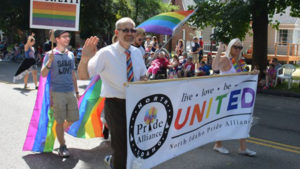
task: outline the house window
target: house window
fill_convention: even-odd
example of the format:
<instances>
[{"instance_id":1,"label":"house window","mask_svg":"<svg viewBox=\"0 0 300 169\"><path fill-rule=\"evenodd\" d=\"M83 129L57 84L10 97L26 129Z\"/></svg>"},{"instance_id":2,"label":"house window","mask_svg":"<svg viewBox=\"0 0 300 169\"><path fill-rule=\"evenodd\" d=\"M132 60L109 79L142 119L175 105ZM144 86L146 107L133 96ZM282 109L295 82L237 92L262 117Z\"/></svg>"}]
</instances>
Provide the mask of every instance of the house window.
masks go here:
<instances>
[{"instance_id":1,"label":"house window","mask_svg":"<svg viewBox=\"0 0 300 169\"><path fill-rule=\"evenodd\" d=\"M288 43L288 30L279 30L279 43L285 45Z\"/></svg>"}]
</instances>

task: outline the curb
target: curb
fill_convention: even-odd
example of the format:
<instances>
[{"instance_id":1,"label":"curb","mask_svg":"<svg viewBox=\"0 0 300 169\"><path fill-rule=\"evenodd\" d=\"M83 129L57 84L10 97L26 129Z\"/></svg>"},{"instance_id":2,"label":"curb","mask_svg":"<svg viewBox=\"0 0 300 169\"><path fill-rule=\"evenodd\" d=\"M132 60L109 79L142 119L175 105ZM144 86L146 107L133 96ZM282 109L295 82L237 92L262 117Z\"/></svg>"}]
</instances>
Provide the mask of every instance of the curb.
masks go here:
<instances>
[{"instance_id":1,"label":"curb","mask_svg":"<svg viewBox=\"0 0 300 169\"><path fill-rule=\"evenodd\" d=\"M300 98L300 93L287 91L278 90L270 89L272 90L268 89L270 90L263 90L257 93L262 94L272 95L279 96L292 97L296 98Z\"/></svg>"}]
</instances>

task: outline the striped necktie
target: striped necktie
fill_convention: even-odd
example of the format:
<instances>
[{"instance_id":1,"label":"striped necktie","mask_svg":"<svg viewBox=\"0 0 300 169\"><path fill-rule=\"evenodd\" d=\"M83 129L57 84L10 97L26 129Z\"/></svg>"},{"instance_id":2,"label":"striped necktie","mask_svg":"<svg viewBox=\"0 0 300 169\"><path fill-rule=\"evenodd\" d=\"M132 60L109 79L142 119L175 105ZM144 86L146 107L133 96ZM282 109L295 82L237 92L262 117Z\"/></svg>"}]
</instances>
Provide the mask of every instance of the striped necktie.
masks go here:
<instances>
[{"instance_id":1,"label":"striped necktie","mask_svg":"<svg viewBox=\"0 0 300 169\"><path fill-rule=\"evenodd\" d=\"M132 62L130 54L130 51L128 50L125 51L126 56L127 70L127 78L128 82L133 82L134 80L134 75L133 71Z\"/></svg>"}]
</instances>

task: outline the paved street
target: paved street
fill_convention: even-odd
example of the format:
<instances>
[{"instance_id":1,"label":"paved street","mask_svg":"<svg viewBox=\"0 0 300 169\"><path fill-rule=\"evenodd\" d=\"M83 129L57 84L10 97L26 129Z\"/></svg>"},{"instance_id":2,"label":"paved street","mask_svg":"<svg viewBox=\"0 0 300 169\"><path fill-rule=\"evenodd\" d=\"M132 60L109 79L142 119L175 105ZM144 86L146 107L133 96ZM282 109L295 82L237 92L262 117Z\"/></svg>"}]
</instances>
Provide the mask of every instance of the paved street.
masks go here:
<instances>
[{"instance_id":1,"label":"paved street","mask_svg":"<svg viewBox=\"0 0 300 169\"><path fill-rule=\"evenodd\" d=\"M272 96L268 95L258 95L256 101L254 114L255 118L251 133L252 137L248 139L248 147L253 150L257 151L258 156L253 158L238 155L237 151L239 142L235 140L231 141L225 141L224 145L232 152L228 155L222 155L212 151L213 143L206 145L184 154L155 167L155 169L300 169L300 98ZM104 156L110 153L109 144L101 139L89 139L87 140L75 138L67 135L66 140L72 155L70 158L63 160L56 155L57 152L40 154L28 152L22 152L22 148L26 134L28 125L32 112L37 91L32 89L35 87L30 76L29 90L24 90L22 80L15 84L11 84L13 75L17 68L17 64L8 62L0 62L0 100L1 106L0 110L1 132L0 146L1 150L0 157L0 169L52 169L56 168L63 169L105 169L103 161ZM83 91L88 81L79 81L80 90ZM56 142L55 147L59 147Z\"/></svg>"}]
</instances>

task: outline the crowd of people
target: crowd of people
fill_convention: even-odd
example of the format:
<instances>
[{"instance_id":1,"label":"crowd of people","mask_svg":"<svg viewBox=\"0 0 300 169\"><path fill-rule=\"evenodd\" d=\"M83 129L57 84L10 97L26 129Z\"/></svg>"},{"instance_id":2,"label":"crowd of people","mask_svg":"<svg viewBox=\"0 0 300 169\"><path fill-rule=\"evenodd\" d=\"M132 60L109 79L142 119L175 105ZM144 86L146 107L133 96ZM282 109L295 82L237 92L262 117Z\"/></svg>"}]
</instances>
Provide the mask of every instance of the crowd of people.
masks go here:
<instances>
[{"instance_id":1,"label":"crowd of people","mask_svg":"<svg viewBox=\"0 0 300 169\"><path fill-rule=\"evenodd\" d=\"M101 96L106 98L104 110L105 114L105 120L111 136L112 155L105 157L104 161L110 167L116 169L126 168L127 145L126 132L126 117L125 90L124 83L133 81L159 79L176 78L198 76L207 76L213 73L228 74L250 71L242 58L242 51L243 47L240 39L233 39L226 48L224 44L220 44L216 57L213 59L211 53L207 54L206 61L203 58L203 42L202 37L193 37L190 51L185 51L184 42L181 38L177 44L173 55L159 44L157 36L146 35L143 29L135 29L135 24L133 20L129 18L122 18L116 22L115 34L112 40L112 44L98 50L97 45L99 41L98 37L92 36L86 40L81 52L81 59L78 66L78 79L87 80L100 73L103 86L101 92ZM70 125L79 118L78 112L77 101L79 97L74 54L68 48L70 41L70 34L66 31L62 31L56 30L54 34L56 42L56 47L51 51L51 41L47 47L49 51L45 54L41 71L41 76L46 77L51 71L51 97L53 105L54 117L57 122L56 131L58 140L60 144L59 155L66 158L69 154L64 137L65 120ZM260 79L259 83L266 88L272 86L276 72L280 65L276 59L273 59L268 70L265 72L266 77ZM34 35L30 35L24 47L25 58L34 58L35 51L33 47L35 43ZM247 148L245 139L241 139L240 144L239 153L244 155L255 156L256 152ZM219 153L228 154L229 150L222 146L222 142L217 141L213 149ZM31 65L29 69L34 77L35 84L37 90L36 69L35 65ZM24 78L24 88L27 88L28 72ZM40 56L45 51L39 46L37 52ZM15 44L15 50L20 51L19 46ZM225 51L225 56L221 58L221 53ZM17 51L15 55L19 54Z\"/></svg>"},{"instance_id":2,"label":"crowd of people","mask_svg":"<svg viewBox=\"0 0 300 169\"><path fill-rule=\"evenodd\" d=\"M156 36L146 35L143 29L137 29L136 36L134 41L132 45L136 47L141 51L147 70L147 76L149 80L158 79L165 79L186 77L199 76L205 76L211 74L211 68L212 60L210 54L207 58L207 62L203 61L203 41L201 36L198 40L197 36L193 38L193 42L191 45L191 51L185 51L184 42L182 39L179 39L177 44L173 55L158 42L158 38ZM114 36L113 43L117 41Z\"/></svg>"},{"instance_id":3,"label":"crowd of people","mask_svg":"<svg viewBox=\"0 0 300 169\"><path fill-rule=\"evenodd\" d=\"M103 48L98 51L96 45L99 40L97 37L93 36L86 40L82 51L82 58L79 64L78 71L78 75L79 79L89 79L95 75L100 74L102 81L103 87L100 95L106 98L104 110L105 114L105 118L111 137L112 155L105 156L104 161L108 168L121 169L126 168L127 145L126 132L126 96L124 83L134 81L164 78L185 77L209 75L212 68L222 74L227 74L248 71L247 66L241 57L242 45L240 39L233 39L229 44L226 51L225 57L221 57L221 53L225 46L221 44L216 57L213 60L210 54L207 58L209 65L206 62L202 61L203 49L198 43L198 38L194 37L191 51L183 51L185 50L181 39L176 47L176 54L172 55L158 44L157 37L146 36L144 31L140 29L135 29L135 24L133 20L129 18L122 18L116 22L115 36L113 39L113 44ZM255 156L256 152L247 148L245 139L241 139L239 153L243 155L251 156ZM218 141L213 148L217 152L225 154L230 152L222 146L222 142Z\"/></svg>"}]
</instances>

